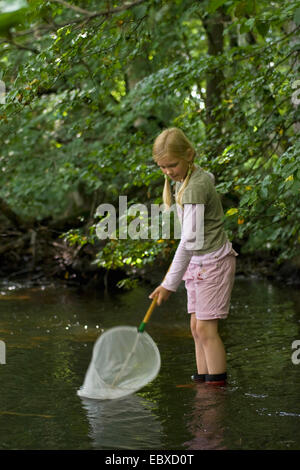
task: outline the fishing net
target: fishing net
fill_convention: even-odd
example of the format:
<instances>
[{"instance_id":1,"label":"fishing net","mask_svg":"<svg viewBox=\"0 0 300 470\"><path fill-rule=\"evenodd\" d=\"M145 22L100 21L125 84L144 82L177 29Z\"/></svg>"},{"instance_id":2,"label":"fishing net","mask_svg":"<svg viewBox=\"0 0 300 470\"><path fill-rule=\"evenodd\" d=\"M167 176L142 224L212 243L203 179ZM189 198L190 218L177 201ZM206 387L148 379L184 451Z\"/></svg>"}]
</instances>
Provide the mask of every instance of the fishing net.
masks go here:
<instances>
[{"instance_id":1,"label":"fishing net","mask_svg":"<svg viewBox=\"0 0 300 470\"><path fill-rule=\"evenodd\" d=\"M139 332L136 327L123 326L110 329L105 332L99 337L94 346L92 358L85 377L83 385L76 393L82 397L98 399L113 399L122 397L135 392L143 387L157 376L160 369L161 360L159 351L155 343L150 336L145 332Z\"/></svg>"}]
</instances>

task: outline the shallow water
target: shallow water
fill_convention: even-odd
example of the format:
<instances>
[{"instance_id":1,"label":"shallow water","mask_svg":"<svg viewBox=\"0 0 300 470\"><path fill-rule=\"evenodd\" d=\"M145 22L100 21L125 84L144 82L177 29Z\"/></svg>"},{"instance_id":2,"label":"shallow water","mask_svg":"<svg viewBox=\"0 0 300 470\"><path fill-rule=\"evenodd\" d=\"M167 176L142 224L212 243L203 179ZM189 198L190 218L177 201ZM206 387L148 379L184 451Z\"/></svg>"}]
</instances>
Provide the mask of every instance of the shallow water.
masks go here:
<instances>
[{"instance_id":1,"label":"shallow water","mask_svg":"<svg viewBox=\"0 0 300 470\"><path fill-rule=\"evenodd\" d=\"M90 361L94 342L104 330L117 325L139 325L150 303L148 295L152 288L141 287L131 292L106 295L100 292L84 294L75 289L56 286L33 287L11 284L0 285L0 339L6 344L6 364L0 364L0 449L138 449L151 450L242 449L300 449L300 365L292 362L292 342L300 339L299 293L296 289L259 280L237 279L233 291L231 313L227 320L221 322L220 329L228 354L228 384L225 388L191 384L190 376L195 370L193 343L189 330L184 287L174 294L164 306L155 309L147 330L159 347L162 363L158 377L139 392L118 400L102 401L79 398L76 393L82 383Z\"/></svg>"}]
</instances>

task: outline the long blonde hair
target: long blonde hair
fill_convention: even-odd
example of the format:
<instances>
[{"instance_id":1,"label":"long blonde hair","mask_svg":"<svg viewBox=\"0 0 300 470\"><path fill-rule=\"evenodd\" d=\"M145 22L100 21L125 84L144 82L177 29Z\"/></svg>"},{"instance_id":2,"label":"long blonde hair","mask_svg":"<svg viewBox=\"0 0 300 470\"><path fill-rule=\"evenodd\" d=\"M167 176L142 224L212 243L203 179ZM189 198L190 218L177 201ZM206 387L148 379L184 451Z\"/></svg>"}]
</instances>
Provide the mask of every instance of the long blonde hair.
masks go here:
<instances>
[{"instance_id":1,"label":"long blonde hair","mask_svg":"<svg viewBox=\"0 0 300 470\"><path fill-rule=\"evenodd\" d=\"M153 147L153 159L157 162L167 157L172 157L184 160L187 160L188 153L192 153L193 158L189 166L189 169L184 181L177 194L176 201L178 204L182 205L182 195L190 179L193 162L196 153L193 146L181 129L174 127L165 130L155 139ZM169 179L165 174L165 182L163 192L163 202L167 210L172 204L172 193Z\"/></svg>"}]
</instances>

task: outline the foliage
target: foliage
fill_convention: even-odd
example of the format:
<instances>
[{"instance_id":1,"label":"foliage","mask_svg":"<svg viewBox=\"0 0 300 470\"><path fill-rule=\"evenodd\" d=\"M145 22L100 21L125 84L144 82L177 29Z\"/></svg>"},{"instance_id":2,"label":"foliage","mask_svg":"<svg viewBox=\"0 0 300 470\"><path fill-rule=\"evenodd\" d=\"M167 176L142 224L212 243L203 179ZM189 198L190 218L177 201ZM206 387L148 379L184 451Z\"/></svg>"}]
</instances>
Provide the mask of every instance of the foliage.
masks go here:
<instances>
[{"instance_id":1,"label":"foliage","mask_svg":"<svg viewBox=\"0 0 300 470\"><path fill-rule=\"evenodd\" d=\"M298 202L300 181L298 132L299 128L299 48L300 2L237 0L195 0L105 1L54 1L28 0L26 10L20 1L21 15L7 21L0 14L1 40L0 78L6 85L5 103L0 104L1 166L0 179L1 185L0 196L24 218L42 221L48 218L55 220L76 213L80 218L82 228L69 231L65 238L74 244L95 243L95 223L90 223L98 204L107 202L117 206L119 195L127 195L129 203L159 203L163 181L151 158L151 145L156 135L167 126L180 126L196 145L199 164L215 173L218 191L223 195L226 228L231 238L246 253L261 250L272 252L280 261L293 257L299 249L299 213ZM161 244L147 240L109 241L101 247L96 262L110 270L120 266L136 267L174 252L174 244L167 240ZM221 24L223 44L219 54L209 53L209 24ZM219 71L222 77L210 121L207 114L208 84ZM0 7L10 2L0 2Z\"/></svg>"}]
</instances>

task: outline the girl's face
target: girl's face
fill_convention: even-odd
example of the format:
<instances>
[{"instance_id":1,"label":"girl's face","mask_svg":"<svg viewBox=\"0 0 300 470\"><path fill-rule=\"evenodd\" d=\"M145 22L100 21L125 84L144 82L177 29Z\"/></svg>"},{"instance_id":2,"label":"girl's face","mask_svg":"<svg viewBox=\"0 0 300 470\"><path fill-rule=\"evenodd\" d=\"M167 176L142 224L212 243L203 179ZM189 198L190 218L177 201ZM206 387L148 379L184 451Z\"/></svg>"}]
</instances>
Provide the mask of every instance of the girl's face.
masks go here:
<instances>
[{"instance_id":1,"label":"girl's face","mask_svg":"<svg viewBox=\"0 0 300 470\"><path fill-rule=\"evenodd\" d=\"M183 181L186 176L188 169L189 165L189 161L173 157L164 157L164 158L158 161L157 163L160 168L164 174L168 176L173 180L178 182Z\"/></svg>"}]
</instances>

